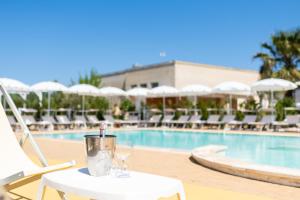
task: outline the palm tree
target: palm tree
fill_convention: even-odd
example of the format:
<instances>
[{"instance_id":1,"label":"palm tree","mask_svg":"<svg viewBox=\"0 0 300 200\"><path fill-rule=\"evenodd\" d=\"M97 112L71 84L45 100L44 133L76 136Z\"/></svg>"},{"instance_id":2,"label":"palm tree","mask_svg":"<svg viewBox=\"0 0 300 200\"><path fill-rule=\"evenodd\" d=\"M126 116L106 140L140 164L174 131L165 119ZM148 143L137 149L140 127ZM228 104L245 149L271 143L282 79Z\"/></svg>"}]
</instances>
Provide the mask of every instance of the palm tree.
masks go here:
<instances>
[{"instance_id":1,"label":"palm tree","mask_svg":"<svg viewBox=\"0 0 300 200\"><path fill-rule=\"evenodd\" d=\"M272 77L273 73L273 69L276 63L274 59L267 54L265 53L257 53L254 57L254 59L256 59L258 58L262 60L262 67L261 65L260 70L259 72L262 80L263 79Z\"/></svg>"},{"instance_id":2,"label":"palm tree","mask_svg":"<svg viewBox=\"0 0 300 200\"><path fill-rule=\"evenodd\" d=\"M260 52L255 55L253 59L259 59L263 62L260 70L261 79L273 77L276 77L290 80L291 81L300 81L300 73L298 70L298 65L300 62L300 30L290 32L280 32L272 36L271 43L264 43L260 46L267 52Z\"/></svg>"}]
</instances>

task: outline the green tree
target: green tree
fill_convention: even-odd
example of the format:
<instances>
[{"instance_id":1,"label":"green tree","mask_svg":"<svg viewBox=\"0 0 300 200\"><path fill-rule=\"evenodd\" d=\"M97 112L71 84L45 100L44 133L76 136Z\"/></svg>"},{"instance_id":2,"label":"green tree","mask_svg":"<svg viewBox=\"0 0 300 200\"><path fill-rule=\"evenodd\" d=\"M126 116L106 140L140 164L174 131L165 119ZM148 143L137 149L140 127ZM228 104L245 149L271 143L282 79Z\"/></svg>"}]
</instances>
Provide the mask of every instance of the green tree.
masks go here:
<instances>
[{"instance_id":1,"label":"green tree","mask_svg":"<svg viewBox=\"0 0 300 200\"><path fill-rule=\"evenodd\" d=\"M11 97L17 107L23 107L23 105L26 101L18 94L10 94Z\"/></svg>"},{"instance_id":2,"label":"green tree","mask_svg":"<svg viewBox=\"0 0 300 200\"><path fill-rule=\"evenodd\" d=\"M99 113L104 113L109 107L109 103L107 99L103 97L96 97L86 96L85 99L85 108L88 109L95 109L99 110ZM101 83L101 75L94 69L92 69L89 74L81 75L79 77L78 82L76 82L72 81L72 85L75 84L88 84L92 85L96 87L100 87ZM65 102L64 100L64 105L65 107L69 107L76 110L81 109L82 109L82 97L77 95L66 95Z\"/></svg>"},{"instance_id":3,"label":"green tree","mask_svg":"<svg viewBox=\"0 0 300 200\"><path fill-rule=\"evenodd\" d=\"M31 108L38 110L40 109L40 104L38 96L37 97L36 93L32 92L28 94L26 100L26 107Z\"/></svg>"},{"instance_id":4,"label":"green tree","mask_svg":"<svg viewBox=\"0 0 300 200\"><path fill-rule=\"evenodd\" d=\"M98 87L101 85L101 77L99 73L94 69L93 68L90 72L90 74L82 75L79 76L79 78L78 83L83 84L88 84Z\"/></svg>"},{"instance_id":5,"label":"green tree","mask_svg":"<svg viewBox=\"0 0 300 200\"><path fill-rule=\"evenodd\" d=\"M298 67L300 60L300 29L288 32L279 32L271 36L271 43L263 43L261 46L264 51L256 54L253 58L255 59L259 59L263 62L260 68L260 73L261 79L267 78L274 77L285 79L292 81L296 81L300 80L300 73Z\"/></svg>"}]
</instances>

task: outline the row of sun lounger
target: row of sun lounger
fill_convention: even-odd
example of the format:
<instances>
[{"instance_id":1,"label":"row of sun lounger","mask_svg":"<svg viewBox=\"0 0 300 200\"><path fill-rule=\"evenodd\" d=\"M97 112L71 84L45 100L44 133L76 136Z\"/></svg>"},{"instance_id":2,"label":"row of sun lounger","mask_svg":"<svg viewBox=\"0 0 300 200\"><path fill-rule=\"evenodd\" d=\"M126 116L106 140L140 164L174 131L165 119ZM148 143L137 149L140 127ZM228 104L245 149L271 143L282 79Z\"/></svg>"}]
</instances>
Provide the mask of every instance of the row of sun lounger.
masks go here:
<instances>
[{"instance_id":1,"label":"row of sun lounger","mask_svg":"<svg viewBox=\"0 0 300 200\"><path fill-rule=\"evenodd\" d=\"M207 120L201 120L201 116L195 115L190 116L188 115L181 115L177 120L173 120L174 115L166 115L162 120L160 115L154 115L147 121L141 122L145 127L152 126L156 127L160 125L170 127L175 127L180 128L178 127L186 128L189 124L193 128L201 127L206 126L210 128L218 128L239 129L243 129L264 130L268 130L272 128L277 131L280 128L296 127L300 126L300 117L297 115L287 115L285 121L275 121L275 116L267 115L263 116L258 122L256 115L246 115L242 121L235 120L235 115L226 115L222 117L222 119L220 115L210 115Z\"/></svg>"},{"instance_id":2,"label":"row of sun lounger","mask_svg":"<svg viewBox=\"0 0 300 200\"><path fill-rule=\"evenodd\" d=\"M140 123L137 116L130 116L125 120L114 119L111 115L104 115L104 120L99 120L96 115L75 115L74 120L70 120L66 115L47 116L42 116L38 122L33 115L22 115L22 117L28 127L32 130L42 130L65 129L69 129L92 128L99 127L101 123L105 123L109 126L115 126L119 127L128 126L138 126ZM16 120L13 116L8 116L9 121L11 125L14 129L18 129L19 125Z\"/></svg>"},{"instance_id":3,"label":"row of sun lounger","mask_svg":"<svg viewBox=\"0 0 300 200\"><path fill-rule=\"evenodd\" d=\"M287 115L285 120L280 122L276 121L274 116L268 115L263 116L258 122L256 115L246 115L242 121L236 121L234 115L225 115L222 117L219 115L209 115L208 120L201 120L201 116L197 115L181 115L178 119L174 120L174 115L165 115L162 119L162 115L154 115L148 120L139 120L137 116L130 116L125 120L114 119L111 115L104 115L104 120L100 120L94 115L76 115L72 121L66 115L48 116L42 116L40 121L36 121L32 115L21 115L25 122L31 130L43 130L56 129L93 128L97 127L104 122L109 126L124 127L128 126L151 127L156 127L161 126L175 128L185 128L189 127L194 128L201 128L205 126L209 128L214 128L221 129L219 128L232 129L248 129L261 130L273 128L274 130L278 130L281 128L296 127L300 126L300 119L298 115ZM13 116L7 116L14 130L18 128L18 124Z\"/></svg>"},{"instance_id":4,"label":"row of sun lounger","mask_svg":"<svg viewBox=\"0 0 300 200\"><path fill-rule=\"evenodd\" d=\"M66 115L48 116L42 116L40 121L36 120L33 115L22 115L22 117L27 126L32 130L39 130L60 129L72 129L77 128L94 127L99 126L102 121L99 121L96 115L90 115L86 116L80 115L75 115L74 120L70 120ZM13 116L8 116L9 121L11 125L14 129L18 129L19 125L16 120Z\"/></svg>"}]
</instances>

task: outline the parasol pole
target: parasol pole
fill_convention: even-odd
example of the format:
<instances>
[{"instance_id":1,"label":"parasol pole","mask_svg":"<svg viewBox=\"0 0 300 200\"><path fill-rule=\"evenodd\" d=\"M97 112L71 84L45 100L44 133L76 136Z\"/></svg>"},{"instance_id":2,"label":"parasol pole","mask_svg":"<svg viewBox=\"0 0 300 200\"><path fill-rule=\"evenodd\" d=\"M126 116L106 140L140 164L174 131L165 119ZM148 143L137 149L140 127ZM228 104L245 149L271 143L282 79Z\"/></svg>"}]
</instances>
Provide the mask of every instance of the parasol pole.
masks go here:
<instances>
[{"instance_id":1,"label":"parasol pole","mask_svg":"<svg viewBox=\"0 0 300 200\"><path fill-rule=\"evenodd\" d=\"M197 115L197 107L196 109L197 103L197 96L194 96L194 114Z\"/></svg>"},{"instance_id":2,"label":"parasol pole","mask_svg":"<svg viewBox=\"0 0 300 200\"><path fill-rule=\"evenodd\" d=\"M274 116L274 113L273 108L274 110L273 101L273 97L274 99L273 94L273 90L271 90L271 112L272 120Z\"/></svg>"},{"instance_id":3,"label":"parasol pole","mask_svg":"<svg viewBox=\"0 0 300 200\"><path fill-rule=\"evenodd\" d=\"M165 116L165 96L163 96L163 116Z\"/></svg>"},{"instance_id":4,"label":"parasol pole","mask_svg":"<svg viewBox=\"0 0 300 200\"><path fill-rule=\"evenodd\" d=\"M51 98L51 93L52 92L48 91L48 104L47 115L50 116L50 112Z\"/></svg>"},{"instance_id":5,"label":"parasol pole","mask_svg":"<svg viewBox=\"0 0 300 200\"><path fill-rule=\"evenodd\" d=\"M229 113L231 116L232 112L232 96L230 93L229 98Z\"/></svg>"},{"instance_id":6,"label":"parasol pole","mask_svg":"<svg viewBox=\"0 0 300 200\"><path fill-rule=\"evenodd\" d=\"M83 95L82 98L82 116L84 116L85 104L85 95Z\"/></svg>"}]
</instances>

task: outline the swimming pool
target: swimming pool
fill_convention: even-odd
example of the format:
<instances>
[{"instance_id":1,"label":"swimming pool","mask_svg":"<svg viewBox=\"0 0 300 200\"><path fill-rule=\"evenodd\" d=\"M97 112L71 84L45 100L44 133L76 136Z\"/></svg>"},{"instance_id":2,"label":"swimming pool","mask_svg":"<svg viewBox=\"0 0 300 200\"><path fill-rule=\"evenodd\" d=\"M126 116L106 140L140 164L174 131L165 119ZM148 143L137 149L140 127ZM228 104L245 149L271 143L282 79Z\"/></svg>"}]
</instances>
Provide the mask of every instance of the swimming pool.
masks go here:
<instances>
[{"instance_id":1,"label":"swimming pool","mask_svg":"<svg viewBox=\"0 0 300 200\"><path fill-rule=\"evenodd\" d=\"M118 144L123 144L129 141L138 146L180 150L189 151L197 147L209 145L224 145L228 147L227 151L225 152L225 156L238 159L245 161L268 165L277 166L300 169L300 137L286 136L257 135L243 134L229 134L200 132L184 131L154 130L123 130L121 131L113 131L113 134L117 135L117 140ZM42 137L75 140L83 140L83 135L92 133L65 133L63 134L46 134L36 136L38 137Z\"/></svg>"}]
</instances>

